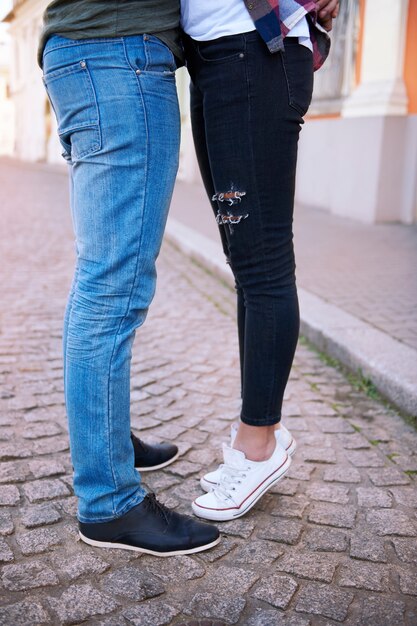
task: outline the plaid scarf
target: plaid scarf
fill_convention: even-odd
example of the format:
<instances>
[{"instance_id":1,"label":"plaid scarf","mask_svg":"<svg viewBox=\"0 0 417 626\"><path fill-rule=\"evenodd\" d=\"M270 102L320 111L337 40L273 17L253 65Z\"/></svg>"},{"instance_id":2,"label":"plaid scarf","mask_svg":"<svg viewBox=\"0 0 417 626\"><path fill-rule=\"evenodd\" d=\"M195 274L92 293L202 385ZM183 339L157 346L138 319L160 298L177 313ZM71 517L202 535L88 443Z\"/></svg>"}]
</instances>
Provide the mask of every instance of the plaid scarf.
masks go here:
<instances>
[{"instance_id":1,"label":"plaid scarf","mask_svg":"<svg viewBox=\"0 0 417 626\"><path fill-rule=\"evenodd\" d=\"M317 22L317 10L316 3L312 0L244 0L247 9L253 20L257 30L266 43L271 53L284 50L283 40L288 33L304 16L308 17L310 29L310 35L313 47L313 61L315 71L321 67L329 54L330 44L330 37Z\"/></svg>"}]
</instances>

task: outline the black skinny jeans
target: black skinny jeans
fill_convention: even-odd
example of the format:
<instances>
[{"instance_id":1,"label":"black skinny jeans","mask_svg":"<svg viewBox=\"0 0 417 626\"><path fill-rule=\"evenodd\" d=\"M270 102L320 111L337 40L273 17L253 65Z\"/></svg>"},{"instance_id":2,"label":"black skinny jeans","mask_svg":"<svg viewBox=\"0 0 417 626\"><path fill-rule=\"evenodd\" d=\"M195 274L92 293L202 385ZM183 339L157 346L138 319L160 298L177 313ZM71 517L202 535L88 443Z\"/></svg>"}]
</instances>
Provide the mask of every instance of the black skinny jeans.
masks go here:
<instances>
[{"instance_id":1,"label":"black skinny jeans","mask_svg":"<svg viewBox=\"0 0 417 626\"><path fill-rule=\"evenodd\" d=\"M193 136L202 177L218 223L224 251L235 277L238 306L238 326L241 368L242 398L241 420L248 425L261 426L273 425L280 421L283 397L293 360L299 333L299 311L296 287L292 224L298 137L302 122L311 100L313 79L313 54L294 39L285 40L285 53L271 54L256 31L202 43L185 37L187 65L191 78L191 109Z\"/></svg>"}]
</instances>

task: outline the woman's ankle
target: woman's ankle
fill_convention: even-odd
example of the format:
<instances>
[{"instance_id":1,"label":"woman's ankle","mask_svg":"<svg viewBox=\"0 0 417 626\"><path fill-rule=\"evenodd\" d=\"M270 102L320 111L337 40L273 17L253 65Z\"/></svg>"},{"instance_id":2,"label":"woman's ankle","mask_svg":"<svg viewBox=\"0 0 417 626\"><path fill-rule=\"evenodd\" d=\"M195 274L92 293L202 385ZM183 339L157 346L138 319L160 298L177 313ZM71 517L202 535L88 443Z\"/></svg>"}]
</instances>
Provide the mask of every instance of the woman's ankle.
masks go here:
<instances>
[{"instance_id":1,"label":"woman's ankle","mask_svg":"<svg viewBox=\"0 0 417 626\"><path fill-rule=\"evenodd\" d=\"M260 462L268 460L272 455L276 447L275 430L275 426L250 426L243 423L240 423L233 445L233 448L244 453L248 460L256 462Z\"/></svg>"}]
</instances>

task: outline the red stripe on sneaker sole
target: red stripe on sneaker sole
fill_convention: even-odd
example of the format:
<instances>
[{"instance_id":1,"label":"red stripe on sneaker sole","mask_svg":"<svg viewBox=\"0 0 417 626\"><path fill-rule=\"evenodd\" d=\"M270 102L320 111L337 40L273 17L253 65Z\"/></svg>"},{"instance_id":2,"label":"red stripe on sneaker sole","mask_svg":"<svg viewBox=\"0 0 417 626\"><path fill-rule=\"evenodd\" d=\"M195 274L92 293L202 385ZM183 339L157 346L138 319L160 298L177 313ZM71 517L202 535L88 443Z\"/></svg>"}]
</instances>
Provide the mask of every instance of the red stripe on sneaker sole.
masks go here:
<instances>
[{"instance_id":1,"label":"red stripe on sneaker sole","mask_svg":"<svg viewBox=\"0 0 417 626\"><path fill-rule=\"evenodd\" d=\"M197 506L202 509L217 511L240 510L244 504L258 489L284 466L290 459L288 455L287 456L283 463L277 468L260 483L241 503L239 506L225 508L219 509L220 508L206 507L202 506L199 504L194 502L195 506Z\"/></svg>"}]
</instances>

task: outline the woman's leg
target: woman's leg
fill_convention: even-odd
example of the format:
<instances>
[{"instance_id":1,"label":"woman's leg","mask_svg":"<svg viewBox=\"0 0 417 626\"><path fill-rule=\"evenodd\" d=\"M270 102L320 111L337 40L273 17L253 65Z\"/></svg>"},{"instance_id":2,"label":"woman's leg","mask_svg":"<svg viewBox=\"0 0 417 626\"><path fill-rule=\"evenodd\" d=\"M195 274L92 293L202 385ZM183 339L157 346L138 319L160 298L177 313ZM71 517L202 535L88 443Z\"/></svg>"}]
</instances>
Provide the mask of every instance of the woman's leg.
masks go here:
<instances>
[{"instance_id":1,"label":"woman's leg","mask_svg":"<svg viewBox=\"0 0 417 626\"><path fill-rule=\"evenodd\" d=\"M193 127L204 124L207 156L214 187L215 207L228 243L229 259L243 295L244 315L240 315L243 330L243 386L242 423L234 445L255 460L266 458L274 444L272 426L280 421L283 396L291 367L298 336L299 318L294 269L295 265L292 238L292 222L297 145L302 114L306 111L311 97L312 79L312 54L294 42L289 43L285 54L270 55L262 41L254 33L247 36L238 36L201 44L188 43L189 65L194 87L201 93L203 123L196 115L193 101Z\"/></svg>"}]
</instances>

